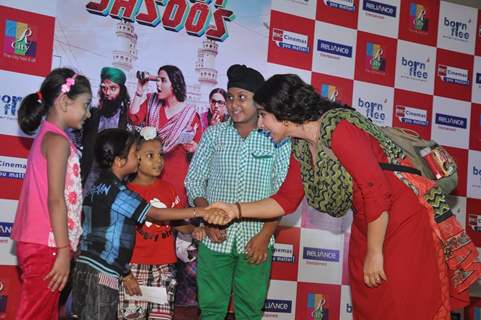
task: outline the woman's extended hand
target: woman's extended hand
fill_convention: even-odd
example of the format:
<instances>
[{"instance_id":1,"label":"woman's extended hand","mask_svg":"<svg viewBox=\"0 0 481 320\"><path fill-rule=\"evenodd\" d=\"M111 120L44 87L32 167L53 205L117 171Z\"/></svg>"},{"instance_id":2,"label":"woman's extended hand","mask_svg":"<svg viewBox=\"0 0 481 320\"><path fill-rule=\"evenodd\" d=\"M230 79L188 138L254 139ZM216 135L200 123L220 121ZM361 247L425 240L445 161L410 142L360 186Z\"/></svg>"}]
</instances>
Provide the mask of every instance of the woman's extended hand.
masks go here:
<instances>
[{"instance_id":1,"label":"woman's extended hand","mask_svg":"<svg viewBox=\"0 0 481 320\"><path fill-rule=\"evenodd\" d=\"M364 273L364 282L368 287L373 288L379 286L382 282L387 280L386 274L385 274L383 266L383 255L381 251L373 253L368 252L365 258L363 271Z\"/></svg>"}]
</instances>

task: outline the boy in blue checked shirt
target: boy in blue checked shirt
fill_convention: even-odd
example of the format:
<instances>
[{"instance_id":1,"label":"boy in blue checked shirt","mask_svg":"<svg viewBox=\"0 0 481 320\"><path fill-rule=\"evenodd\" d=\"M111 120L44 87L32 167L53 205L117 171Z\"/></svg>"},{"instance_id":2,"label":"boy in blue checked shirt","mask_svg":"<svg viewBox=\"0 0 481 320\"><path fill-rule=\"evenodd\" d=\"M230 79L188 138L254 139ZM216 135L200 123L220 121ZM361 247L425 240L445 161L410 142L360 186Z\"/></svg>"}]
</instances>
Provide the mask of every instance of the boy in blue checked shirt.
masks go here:
<instances>
[{"instance_id":1,"label":"boy in blue checked shirt","mask_svg":"<svg viewBox=\"0 0 481 320\"><path fill-rule=\"evenodd\" d=\"M119 299L118 289L121 277L127 277L130 273L128 267L132 253L137 225L144 223L148 219L154 222L158 221L202 217L209 215L206 210L193 208L181 209L166 208L162 209L155 208L145 201L135 192L128 190L122 179L128 175L137 171L138 161L136 150L136 137L124 129L106 129L99 134L96 140L94 151L98 165L103 171L98 179L86 196L83 204L84 210L83 233L80 244L80 252L73 275L73 287L72 291L74 319L117 319L117 307Z\"/></svg>"},{"instance_id":2,"label":"boy in blue checked shirt","mask_svg":"<svg viewBox=\"0 0 481 320\"><path fill-rule=\"evenodd\" d=\"M260 200L275 193L286 177L290 153L290 142L276 147L269 137L257 130L257 112L253 99L254 92L264 83L264 78L259 72L244 65L232 65L227 72L228 80L228 92L227 107L231 120L209 127L203 135L188 172L185 182L190 204L201 207L216 201L239 202ZM231 292L233 291L236 319L260 320L268 286L274 241L272 236L278 224L277 220L268 222L240 220L233 223L221 233L217 231L199 245L197 277L199 303L202 320L223 320L226 314Z\"/></svg>"}]
</instances>

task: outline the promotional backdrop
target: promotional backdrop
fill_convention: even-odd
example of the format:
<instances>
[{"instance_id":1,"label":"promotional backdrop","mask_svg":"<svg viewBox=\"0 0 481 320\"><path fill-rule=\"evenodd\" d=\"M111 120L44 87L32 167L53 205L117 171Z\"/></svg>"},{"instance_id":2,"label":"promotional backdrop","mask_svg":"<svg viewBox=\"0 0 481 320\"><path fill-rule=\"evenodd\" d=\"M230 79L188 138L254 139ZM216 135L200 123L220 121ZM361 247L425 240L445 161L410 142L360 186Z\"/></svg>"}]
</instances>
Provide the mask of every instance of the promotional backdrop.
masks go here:
<instances>
[{"instance_id":1,"label":"promotional backdrop","mask_svg":"<svg viewBox=\"0 0 481 320\"><path fill-rule=\"evenodd\" d=\"M322 96L351 105L378 124L413 129L427 139L432 138L444 145L457 161L459 169L459 184L450 200L456 214L467 229L477 246L481 246L481 23L478 9L432 0L243 0L163 0L33 1L3 0L0 9L0 34L2 47L0 57L0 263L0 319L10 319L15 311L19 286L13 244L9 239L31 139L20 132L16 122L16 114L22 97L37 90L43 78L53 68L62 66L71 67L90 78L94 93L98 92L101 67L113 65L126 71L130 96L135 95L136 71L146 71L154 75L161 65L171 64L180 68L187 82L188 101L201 113L206 111L210 89L226 86L226 70L231 64L240 63L258 69L267 78L276 73L295 73L315 87ZM295 214L284 218L278 231L270 287L265 306L265 319L313 319L313 311L321 306L324 312L323 320L353 319L347 268L347 256L351 215L337 220L312 210L303 202Z\"/></svg>"}]
</instances>

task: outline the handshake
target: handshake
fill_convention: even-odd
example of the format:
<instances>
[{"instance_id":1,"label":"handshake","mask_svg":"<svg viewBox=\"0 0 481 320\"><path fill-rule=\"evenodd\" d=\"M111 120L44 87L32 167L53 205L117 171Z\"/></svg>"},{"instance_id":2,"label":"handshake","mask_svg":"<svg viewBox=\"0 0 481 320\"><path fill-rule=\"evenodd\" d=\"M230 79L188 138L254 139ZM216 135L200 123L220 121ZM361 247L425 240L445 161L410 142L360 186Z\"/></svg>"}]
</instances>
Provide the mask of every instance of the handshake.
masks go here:
<instances>
[{"instance_id":1,"label":"handshake","mask_svg":"<svg viewBox=\"0 0 481 320\"><path fill-rule=\"evenodd\" d=\"M240 204L238 203L234 204L230 204L222 202L217 202L212 204L205 208L199 209L198 215L197 216L201 217L210 224L217 225L225 225L231 222L232 220L242 218Z\"/></svg>"}]
</instances>

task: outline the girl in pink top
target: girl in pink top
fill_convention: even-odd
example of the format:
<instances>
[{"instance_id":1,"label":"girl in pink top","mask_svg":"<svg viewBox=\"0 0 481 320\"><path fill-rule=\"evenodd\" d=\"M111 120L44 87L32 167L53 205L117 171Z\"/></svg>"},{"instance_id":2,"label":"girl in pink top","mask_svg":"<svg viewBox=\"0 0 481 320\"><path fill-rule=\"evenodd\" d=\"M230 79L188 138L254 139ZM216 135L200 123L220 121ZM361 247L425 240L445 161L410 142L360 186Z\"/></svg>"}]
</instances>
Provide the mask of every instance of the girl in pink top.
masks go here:
<instances>
[{"instance_id":1,"label":"girl in pink top","mask_svg":"<svg viewBox=\"0 0 481 320\"><path fill-rule=\"evenodd\" d=\"M60 68L52 71L43 81L40 90L25 97L22 101L18 114L19 125L26 134L34 134L40 128L31 148L12 233L12 237L16 242L18 262L22 273L22 291L16 318L24 320L29 319L57 319L59 296L67 281L70 269L71 253L76 250L81 231L80 215L82 201L79 158L76 148L65 132L67 128L80 129L86 119L90 117L89 108L91 97L91 88L88 79L67 68Z\"/></svg>"}]
</instances>

